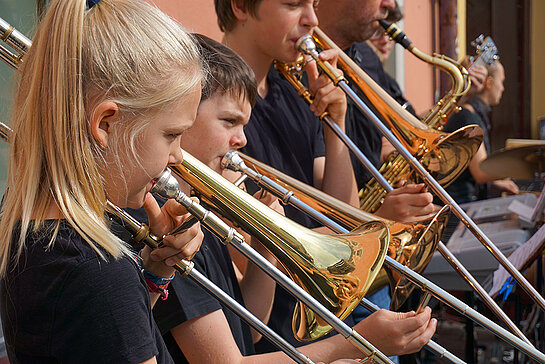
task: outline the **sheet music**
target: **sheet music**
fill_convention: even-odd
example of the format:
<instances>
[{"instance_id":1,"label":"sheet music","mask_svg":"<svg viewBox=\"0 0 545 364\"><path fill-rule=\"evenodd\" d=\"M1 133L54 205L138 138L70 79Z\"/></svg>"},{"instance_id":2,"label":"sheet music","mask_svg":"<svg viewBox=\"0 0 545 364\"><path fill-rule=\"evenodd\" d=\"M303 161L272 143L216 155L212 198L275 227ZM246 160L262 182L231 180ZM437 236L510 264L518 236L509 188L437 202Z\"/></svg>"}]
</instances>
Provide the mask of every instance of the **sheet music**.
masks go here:
<instances>
[{"instance_id":1,"label":"sheet music","mask_svg":"<svg viewBox=\"0 0 545 364\"><path fill-rule=\"evenodd\" d=\"M534 208L530 221L534 221L534 222L540 217L540 213L542 213L545 206L545 184L543 189L544 190L542 190Z\"/></svg>"},{"instance_id":2,"label":"sheet music","mask_svg":"<svg viewBox=\"0 0 545 364\"><path fill-rule=\"evenodd\" d=\"M540 255L545 246L545 225L543 225L529 240L514 251L508 258L516 269L520 270L533 260L536 257ZM505 282L510 276L503 266L500 265L499 269L494 272L492 289L488 292L492 297L496 296Z\"/></svg>"},{"instance_id":3,"label":"sheet music","mask_svg":"<svg viewBox=\"0 0 545 364\"><path fill-rule=\"evenodd\" d=\"M534 208L523 203L518 200L513 200L508 207L508 210L515 213L521 217L529 221L532 221L532 217L534 212Z\"/></svg>"}]
</instances>

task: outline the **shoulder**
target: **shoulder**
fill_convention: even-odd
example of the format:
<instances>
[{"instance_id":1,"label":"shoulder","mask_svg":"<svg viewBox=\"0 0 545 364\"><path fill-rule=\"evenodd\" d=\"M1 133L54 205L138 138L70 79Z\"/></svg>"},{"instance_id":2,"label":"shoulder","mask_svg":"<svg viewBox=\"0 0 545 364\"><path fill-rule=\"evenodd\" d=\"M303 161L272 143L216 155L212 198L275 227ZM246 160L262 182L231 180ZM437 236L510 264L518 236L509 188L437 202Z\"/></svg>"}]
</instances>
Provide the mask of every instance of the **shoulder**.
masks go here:
<instances>
[{"instance_id":1,"label":"shoulder","mask_svg":"<svg viewBox=\"0 0 545 364\"><path fill-rule=\"evenodd\" d=\"M445 126L445 131L451 132L461 127L473 124L480 124L481 122L480 118L471 110L467 106L469 105L463 105L462 109L452 114L449 118Z\"/></svg>"}]
</instances>

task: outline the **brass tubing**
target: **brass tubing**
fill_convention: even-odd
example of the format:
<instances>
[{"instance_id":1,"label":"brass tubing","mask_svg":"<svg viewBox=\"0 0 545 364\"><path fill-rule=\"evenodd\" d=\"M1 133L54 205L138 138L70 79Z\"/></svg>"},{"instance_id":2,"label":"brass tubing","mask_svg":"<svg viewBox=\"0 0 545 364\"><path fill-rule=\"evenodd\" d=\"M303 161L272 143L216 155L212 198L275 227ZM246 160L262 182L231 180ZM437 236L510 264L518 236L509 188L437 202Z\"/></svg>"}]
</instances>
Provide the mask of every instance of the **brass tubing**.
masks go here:
<instances>
[{"instance_id":1,"label":"brass tubing","mask_svg":"<svg viewBox=\"0 0 545 364\"><path fill-rule=\"evenodd\" d=\"M211 294L227 306L249 325L268 339L297 363L306 364L311 364L314 362L296 349L278 334L273 331L243 306L227 294L196 269L194 269L194 264L186 260L182 260L174 267L183 277L187 275ZM140 223L126 212L107 200L107 210L108 214L134 236L139 236L135 241L144 243L153 249L157 248L162 239L154 235L149 231L149 227Z\"/></svg>"},{"instance_id":2,"label":"brass tubing","mask_svg":"<svg viewBox=\"0 0 545 364\"><path fill-rule=\"evenodd\" d=\"M465 212L444 189L416 159L394 135L345 82L339 82L338 84L345 92L361 109L395 148L421 177L431 189L444 203L452 208L453 212L468 228L475 236L504 267L539 306L545 311L545 301L520 273L483 232L469 217ZM314 59L318 58L318 54L315 49L308 52ZM381 89L376 91L381 92Z\"/></svg>"}]
</instances>

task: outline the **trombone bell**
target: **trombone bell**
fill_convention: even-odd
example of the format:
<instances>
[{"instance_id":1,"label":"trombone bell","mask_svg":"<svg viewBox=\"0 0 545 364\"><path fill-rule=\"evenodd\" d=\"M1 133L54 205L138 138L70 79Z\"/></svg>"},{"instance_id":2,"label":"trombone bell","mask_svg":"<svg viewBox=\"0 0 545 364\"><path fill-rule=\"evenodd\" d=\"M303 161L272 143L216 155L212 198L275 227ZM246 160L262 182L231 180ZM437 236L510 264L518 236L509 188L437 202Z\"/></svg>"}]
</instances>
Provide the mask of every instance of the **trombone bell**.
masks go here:
<instances>
[{"instance_id":1,"label":"trombone bell","mask_svg":"<svg viewBox=\"0 0 545 364\"><path fill-rule=\"evenodd\" d=\"M253 236L257 237L285 268L292 279L315 298L328 310L341 319L345 319L359 303L379 271L385 258L390 237L389 230L383 222L375 221L364 224L355 232L342 235L326 235L304 228L269 208L232 184L190 155L184 152L183 164L173 168L174 173L191 185L206 201L224 216L238 224ZM294 313L293 326L295 337L301 341L309 341L320 337L330 331L331 327L300 303Z\"/></svg>"}]
</instances>

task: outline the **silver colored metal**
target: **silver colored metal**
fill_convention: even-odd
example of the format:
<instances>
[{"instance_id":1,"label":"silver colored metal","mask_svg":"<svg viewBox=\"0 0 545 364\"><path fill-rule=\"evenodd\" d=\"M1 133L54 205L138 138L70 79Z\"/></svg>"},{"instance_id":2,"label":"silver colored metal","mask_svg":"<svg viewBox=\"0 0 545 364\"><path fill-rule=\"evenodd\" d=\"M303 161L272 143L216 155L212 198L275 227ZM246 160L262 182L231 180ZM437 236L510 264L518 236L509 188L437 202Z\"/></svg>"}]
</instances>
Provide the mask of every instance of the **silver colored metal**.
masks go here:
<instances>
[{"instance_id":1,"label":"silver colored metal","mask_svg":"<svg viewBox=\"0 0 545 364\"><path fill-rule=\"evenodd\" d=\"M445 204L450 206L453 212L469 229L475 236L504 267L515 279L519 284L542 309L545 310L545 300L529 283L522 275L484 233L470 218L456 202L419 162L370 109L348 85L344 80L337 81L338 77L333 76L332 80L348 95L373 123L425 182L427 185ZM319 55L315 45L310 36L304 36L305 40L300 41L305 46L299 49L317 60ZM326 66L323 71L329 75L330 68ZM315 46L310 45L311 41ZM324 62L320 61L318 65ZM397 104L396 105L403 111Z\"/></svg>"},{"instance_id":2,"label":"silver colored metal","mask_svg":"<svg viewBox=\"0 0 545 364\"><path fill-rule=\"evenodd\" d=\"M328 310L309 294L258 253L245 242L243 237L214 214L198 204L179 190L178 182L168 168L159 179L152 189L151 193L156 193L166 199L174 199L188 210L191 214L199 219L201 223L220 237L224 243L229 243L236 249L260 268L267 274L315 312L319 316L368 356L381 363L392 363L390 359L371 344L358 333L343 322ZM205 170L205 174L216 174L211 169L209 170L203 164L199 166ZM195 159L188 154L184 151L184 159ZM192 163L200 163L196 160L192 160ZM219 174L217 178L223 179ZM231 183L225 180L227 184Z\"/></svg>"},{"instance_id":3,"label":"silver colored metal","mask_svg":"<svg viewBox=\"0 0 545 364\"><path fill-rule=\"evenodd\" d=\"M31 45L31 41L25 36L4 20L5 19L0 18L0 39L13 48L17 53L12 52L6 47L0 44L0 59L9 64L12 68L17 69L22 60L23 56L27 52Z\"/></svg>"},{"instance_id":4,"label":"silver colored metal","mask_svg":"<svg viewBox=\"0 0 545 364\"><path fill-rule=\"evenodd\" d=\"M278 334L273 331L250 312L222 290L206 277L194 268L194 264L190 261L182 260L174 268L183 276L188 276L204 288L227 306L247 323L269 340L296 362L303 364L311 364L314 362L296 349ZM134 236L136 241L144 243L154 250L160 245L162 238L157 237L150 232L148 226L140 223L126 212L107 200L107 210L110 216L126 229L130 233Z\"/></svg>"}]
</instances>

